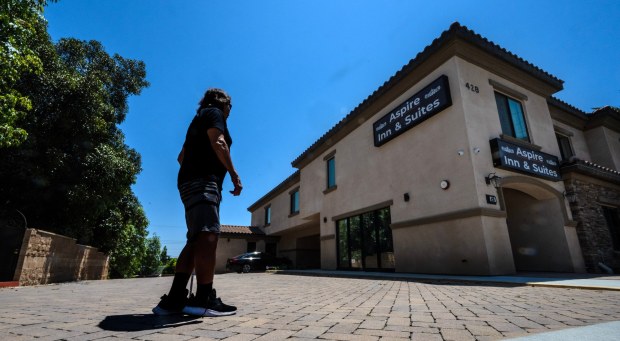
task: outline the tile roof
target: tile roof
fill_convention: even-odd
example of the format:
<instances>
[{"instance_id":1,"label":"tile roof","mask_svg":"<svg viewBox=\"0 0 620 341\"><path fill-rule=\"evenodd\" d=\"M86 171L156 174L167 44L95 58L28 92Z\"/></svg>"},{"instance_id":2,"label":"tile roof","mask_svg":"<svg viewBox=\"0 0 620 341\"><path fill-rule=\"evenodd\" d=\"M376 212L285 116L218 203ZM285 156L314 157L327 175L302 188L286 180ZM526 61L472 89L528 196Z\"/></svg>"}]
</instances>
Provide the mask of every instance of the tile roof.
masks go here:
<instances>
[{"instance_id":1,"label":"tile roof","mask_svg":"<svg viewBox=\"0 0 620 341\"><path fill-rule=\"evenodd\" d=\"M221 227L220 232L224 234L225 233L232 234L255 235L265 235L265 232L260 228L256 226L247 226L227 225L221 225Z\"/></svg>"},{"instance_id":2,"label":"tile roof","mask_svg":"<svg viewBox=\"0 0 620 341\"><path fill-rule=\"evenodd\" d=\"M552 96L547 99L547 103L551 105L553 105L562 109L578 117L582 118L586 118L587 114L587 113L553 96Z\"/></svg>"},{"instance_id":3,"label":"tile roof","mask_svg":"<svg viewBox=\"0 0 620 341\"><path fill-rule=\"evenodd\" d=\"M555 87L561 89L563 86L563 81L492 42L457 22L454 22L449 29L445 31L421 52L419 53L382 85L363 101L346 116L326 133L322 136L292 162L293 167L297 168L304 158L314 156L314 152L325 142L332 137L346 125L351 122L375 101L406 76L412 72L421 64L425 61L442 47L455 39L459 39L468 42L523 71L530 74Z\"/></svg>"},{"instance_id":4,"label":"tile roof","mask_svg":"<svg viewBox=\"0 0 620 341\"><path fill-rule=\"evenodd\" d=\"M613 183L620 184L620 172L610 168L588 161L575 158L572 158L571 161L561 166L561 170L563 174L571 172L576 172L596 177L603 180L612 182Z\"/></svg>"}]
</instances>

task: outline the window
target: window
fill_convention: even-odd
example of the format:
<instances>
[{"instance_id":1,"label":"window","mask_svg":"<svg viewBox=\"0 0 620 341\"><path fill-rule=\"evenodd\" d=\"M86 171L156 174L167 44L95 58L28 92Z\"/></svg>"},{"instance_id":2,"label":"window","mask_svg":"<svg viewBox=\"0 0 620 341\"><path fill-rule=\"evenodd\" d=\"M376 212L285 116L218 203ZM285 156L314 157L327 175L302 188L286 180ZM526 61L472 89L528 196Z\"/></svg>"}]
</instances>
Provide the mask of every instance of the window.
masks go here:
<instances>
[{"instance_id":1,"label":"window","mask_svg":"<svg viewBox=\"0 0 620 341\"><path fill-rule=\"evenodd\" d=\"M570 157L574 155L570 142L570 138L568 136L561 134L556 133L556 136L558 144L560 151L561 160L564 161L568 161Z\"/></svg>"},{"instance_id":2,"label":"window","mask_svg":"<svg viewBox=\"0 0 620 341\"><path fill-rule=\"evenodd\" d=\"M502 133L509 136L529 142L529 138L526 125L523 108L520 102L517 100L495 91L495 97L498 109L500 121L502 129Z\"/></svg>"},{"instance_id":3,"label":"window","mask_svg":"<svg viewBox=\"0 0 620 341\"><path fill-rule=\"evenodd\" d=\"M325 161L326 169L326 189L323 191L324 195L337 189L336 180L336 171L335 158L336 150L333 150L322 159Z\"/></svg>"},{"instance_id":4,"label":"window","mask_svg":"<svg viewBox=\"0 0 620 341\"><path fill-rule=\"evenodd\" d=\"M271 207L270 205L266 207L265 208L265 213L264 224L265 226L269 226L271 223Z\"/></svg>"},{"instance_id":5,"label":"window","mask_svg":"<svg viewBox=\"0 0 620 341\"><path fill-rule=\"evenodd\" d=\"M333 157L327 160L327 189L331 189L335 187L336 187L335 166L335 157Z\"/></svg>"},{"instance_id":6,"label":"window","mask_svg":"<svg viewBox=\"0 0 620 341\"><path fill-rule=\"evenodd\" d=\"M290 193L290 214L293 215L299 213L299 188L297 188Z\"/></svg>"},{"instance_id":7,"label":"window","mask_svg":"<svg viewBox=\"0 0 620 341\"><path fill-rule=\"evenodd\" d=\"M364 213L359 215L341 219L336 222L336 237L338 268L343 269L382 269L393 270L395 266L394 257L394 251L392 233L390 226L390 211L388 207L378 210Z\"/></svg>"},{"instance_id":8,"label":"window","mask_svg":"<svg viewBox=\"0 0 620 341\"><path fill-rule=\"evenodd\" d=\"M606 206L602 206L603 214L606 220L610 233L612 241L613 249L616 251L620 251L620 209Z\"/></svg>"}]
</instances>

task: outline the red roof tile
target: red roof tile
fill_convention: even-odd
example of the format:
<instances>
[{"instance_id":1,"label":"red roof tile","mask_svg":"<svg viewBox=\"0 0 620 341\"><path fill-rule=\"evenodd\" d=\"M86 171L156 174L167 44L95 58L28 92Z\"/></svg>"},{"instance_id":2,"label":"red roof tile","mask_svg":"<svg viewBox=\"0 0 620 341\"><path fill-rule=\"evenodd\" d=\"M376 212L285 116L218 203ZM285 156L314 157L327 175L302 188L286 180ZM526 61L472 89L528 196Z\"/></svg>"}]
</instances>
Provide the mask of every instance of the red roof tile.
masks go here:
<instances>
[{"instance_id":1,"label":"red roof tile","mask_svg":"<svg viewBox=\"0 0 620 341\"><path fill-rule=\"evenodd\" d=\"M225 233L236 234L259 235L265 235L264 231L260 228L256 226L246 226L226 225L221 225L220 233Z\"/></svg>"}]
</instances>

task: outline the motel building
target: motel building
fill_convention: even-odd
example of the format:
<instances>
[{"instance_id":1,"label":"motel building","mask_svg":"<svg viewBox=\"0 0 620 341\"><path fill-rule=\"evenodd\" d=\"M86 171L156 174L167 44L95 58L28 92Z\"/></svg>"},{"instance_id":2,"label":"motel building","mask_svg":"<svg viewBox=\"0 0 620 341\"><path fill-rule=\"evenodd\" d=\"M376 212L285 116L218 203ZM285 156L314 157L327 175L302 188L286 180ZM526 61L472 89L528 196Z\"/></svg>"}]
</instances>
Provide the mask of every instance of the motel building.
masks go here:
<instances>
[{"instance_id":1,"label":"motel building","mask_svg":"<svg viewBox=\"0 0 620 341\"><path fill-rule=\"evenodd\" d=\"M386 271L437 274L500 275L521 272L620 272L620 112L611 107L602 107L588 114L552 96L563 89L563 81L459 24L455 23L292 162L295 172L249 207L252 217L251 224L267 242L254 242L254 247L262 252L267 246L280 257L288 257L298 269Z\"/></svg>"}]
</instances>

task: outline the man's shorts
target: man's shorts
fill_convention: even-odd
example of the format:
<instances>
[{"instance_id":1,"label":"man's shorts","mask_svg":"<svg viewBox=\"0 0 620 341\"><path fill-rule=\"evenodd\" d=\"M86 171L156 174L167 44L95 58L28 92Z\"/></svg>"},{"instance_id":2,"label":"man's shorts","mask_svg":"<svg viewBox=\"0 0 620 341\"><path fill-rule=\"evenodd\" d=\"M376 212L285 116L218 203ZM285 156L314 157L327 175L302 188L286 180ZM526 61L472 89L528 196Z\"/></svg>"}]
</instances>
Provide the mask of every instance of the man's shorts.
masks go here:
<instances>
[{"instance_id":1,"label":"man's shorts","mask_svg":"<svg viewBox=\"0 0 620 341\"><path fill-rule=\"evenodd\" d=\"M221 192L216 182L203 180L194 180L181 184L179 188L181 199L185 208L185 214L187 229L187 238L188 242L195 240L200 232L205 231L209 232L220 233L219 205L221 200Z\"/></svg>"}]
</instances>

